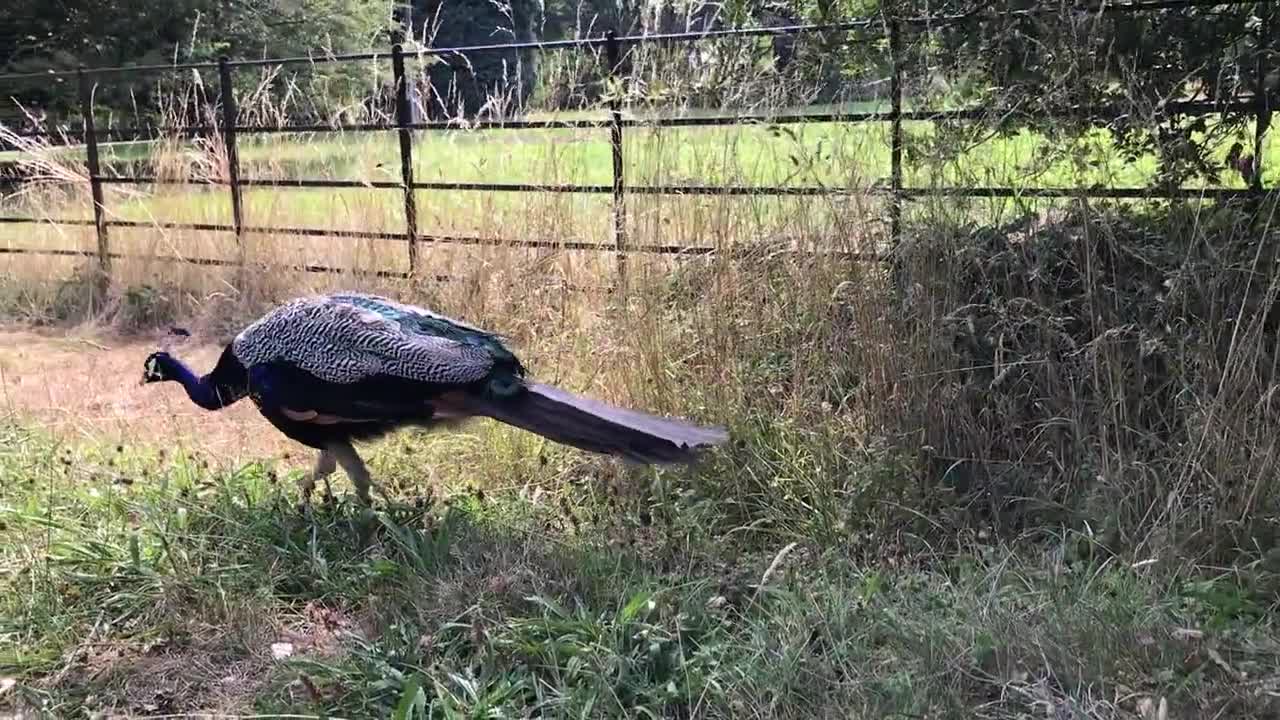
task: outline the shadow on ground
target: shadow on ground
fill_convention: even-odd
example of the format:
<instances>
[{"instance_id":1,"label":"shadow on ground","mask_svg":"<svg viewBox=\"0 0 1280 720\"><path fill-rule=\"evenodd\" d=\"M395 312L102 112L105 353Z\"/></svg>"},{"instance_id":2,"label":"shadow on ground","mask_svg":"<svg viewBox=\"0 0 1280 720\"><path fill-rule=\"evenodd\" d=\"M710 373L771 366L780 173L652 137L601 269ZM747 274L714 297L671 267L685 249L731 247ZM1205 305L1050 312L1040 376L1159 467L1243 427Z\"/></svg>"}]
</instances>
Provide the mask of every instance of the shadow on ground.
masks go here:
<instances>
[{"instance_id":1,"label":"shadow on ground","mask_svg":"<svg viewBox=\"0 0 1280 720\"><path fill-rule=\"evenodd\" d=\"M0 702L64 717L77 710L134 716L193 713L385 717L584 716L597 717L1028 717L1155 717L1162 700L1174 718L1227 707L1234 717L1260 717L1275 710L1274 661L1280 652L1258 592L1232 581L1183 586L1136 567L1053 554L1079 538L1035 545L1045 556L977 543L967 553L861 568L842 547L737 543L733 536L710 536L635 503L602 512L544 491L411 497L369 510L340 498L301 512L291 483L262 462L219 473L180 457L143 457L118 449L78 451L11 427L5 432L0 468L11 481L0 487L0 519L6 531L1 674L12 680Z\"/></svg>"}]
</instances>

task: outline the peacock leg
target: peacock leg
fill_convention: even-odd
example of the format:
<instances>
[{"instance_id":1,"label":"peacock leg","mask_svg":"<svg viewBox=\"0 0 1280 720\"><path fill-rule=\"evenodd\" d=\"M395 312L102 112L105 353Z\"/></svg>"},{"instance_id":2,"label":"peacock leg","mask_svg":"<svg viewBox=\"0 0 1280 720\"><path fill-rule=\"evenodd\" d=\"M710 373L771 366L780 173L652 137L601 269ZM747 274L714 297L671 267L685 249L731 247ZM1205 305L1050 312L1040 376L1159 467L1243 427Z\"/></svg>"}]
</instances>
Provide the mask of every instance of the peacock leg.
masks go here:
<instances>
[{"instance_id":1,"label":"peacock leg","mask_svg":"<svg viewBox=\"0 0 1280 720\"><path fill-rule=\"evenodd\" d=\"M349 443L336 443L329 446L328 450L349 477L355 487L357 495L364 504L372 505L369 492L372 484L370 475L363 461L353 446Z\"/></svg>"},{"instance_id":2,"label":"peacock leg","mask_svg":"<svg viewBox=\"0 0 1280 720\"><path fill-rule=\"evenodd\" d=\"M326 495L331 497L332 493L328 478L336 469L337 464L336 459L330 451L324 450L318 454L313 471L305 475L298 482L303 504L309 504L312 495L317 481L323 481L326 489Z\"/></svg>"}]
</instances>

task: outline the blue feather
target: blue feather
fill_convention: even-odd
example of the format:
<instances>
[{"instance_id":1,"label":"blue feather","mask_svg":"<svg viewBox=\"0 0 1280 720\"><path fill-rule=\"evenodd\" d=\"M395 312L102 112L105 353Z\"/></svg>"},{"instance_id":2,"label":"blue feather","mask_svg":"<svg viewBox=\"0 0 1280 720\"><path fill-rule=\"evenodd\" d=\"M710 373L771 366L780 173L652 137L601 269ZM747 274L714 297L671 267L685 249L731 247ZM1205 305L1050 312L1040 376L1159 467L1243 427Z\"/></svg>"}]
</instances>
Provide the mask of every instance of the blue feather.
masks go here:
<instances>
[{"instance_id":1,"label":"blue feather","mask_svg":"<svg viewBox=\"0 0 1280 720\"><path fill-rule=\"evenodd\" d=\"M727 441L724 430L620 408L525 380L525 368L498 335L418 307L359 293L339 293L296 300L251 324L224 349L215 368L202 378L166 353L153 353L144 364L144 382L177 381L194 403L209 410L221 409L250 394L264 417L286 436L321 451L321 458L337 456L367 501L368 478L351 441L371 439L409 425L450 425L468 418L488 417L574 447L646 463L692 462L700 449Z\"/></svg>"}]
</instances>

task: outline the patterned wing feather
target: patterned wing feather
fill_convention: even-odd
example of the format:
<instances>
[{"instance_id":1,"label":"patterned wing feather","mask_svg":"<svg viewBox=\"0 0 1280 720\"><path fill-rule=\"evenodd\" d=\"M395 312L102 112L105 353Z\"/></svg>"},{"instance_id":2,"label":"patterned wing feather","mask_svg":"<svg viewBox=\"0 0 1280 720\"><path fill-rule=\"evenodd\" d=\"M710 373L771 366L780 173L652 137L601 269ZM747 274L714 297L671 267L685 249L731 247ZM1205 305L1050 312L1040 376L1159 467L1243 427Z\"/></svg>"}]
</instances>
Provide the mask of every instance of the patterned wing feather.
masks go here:
<instances>
[{"instance_id":1,"label":"patterned wing feather","mask_svg":"<svg viewBox=\"0 0 1280 720\"><path fill-rule=\"evenodd\" d=\"M389 320L400 324L405 333L445 338L469 345L482 347L490 353L497 362L507 365L519 376L525 371L516 357L503 343L503 339L499 335L419 306L403 303L380 296L350 292L327 295L331 301L348 304L379 315Z\"/></svg>"},{"instance_id":2,"label":"patterned wing feather","mask_svg":"<svg viewBox=\"0 0 1280 720\"><path fill-rule=\"evenodd\" d=\"M342 292L326 295L327 299L332 302L350 305L372 312L403 325L410 331L419 331L427 327L434 327L443 332L453 331L471 335L494 336L491 333L453 318L442 315L422 307L399 302L385 297L362 293Z\"/></svg>"},{"instance_id":3,"label":"patterned wing feather","mask_svg":"<svg viewBox=\"0 0 1280 720\"><path fill-rule=\"evenodd\" d=\"M286 303L244 329L234 341L234 353L247 366L276 361L283 361L328 382L349 384L380 375L442 385L467 384L486 379L495 364L495 355L481 342L467 342L463 334L436 332L425 320L445 322L459 329L467 327L420 309L375 296L346 294L303 298Z\"/></svg>"}]
</instances>

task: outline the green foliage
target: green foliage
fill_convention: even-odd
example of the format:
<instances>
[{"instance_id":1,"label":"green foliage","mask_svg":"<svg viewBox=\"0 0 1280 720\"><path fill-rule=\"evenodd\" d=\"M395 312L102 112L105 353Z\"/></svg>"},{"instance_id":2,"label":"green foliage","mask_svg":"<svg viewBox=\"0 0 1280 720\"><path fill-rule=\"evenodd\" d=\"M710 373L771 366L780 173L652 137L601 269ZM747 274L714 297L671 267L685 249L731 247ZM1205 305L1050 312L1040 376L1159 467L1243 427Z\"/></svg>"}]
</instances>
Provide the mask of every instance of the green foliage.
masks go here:
<instances>
[{"instance_id":1,"label":"green foliage","mask_svg":"<svg viewBox=\"0 0 1280 720\"><path fill-rule=\"evenodd\" d=\"M635 0L550 0L544 3L538 30L542 37L548 40L556 40L586 37L597 37L612 29L621 35L637 32L646 20L643 5ZM669 2L665 5L670 8L674 5Z\"/></svg>"},{"instance_id":2,"label":"green foliage","mask_svg":"<svg viewBox=\"0 0 1280 720\"><path fill-rule=\"evenodd\" d=\"M1171 8L1140 12L1102 13L1050 8L1029 0L1006 0L996 3L951 0L927 3L907 2L896 5L901 14L972 14L964 21L939 24L927 37L910 32L908 76L918 88L933 80L926 68L943 77L962 102L991 104L990 123L1006 133L1029 127L1076 137L1088 128L1105 126L1115 133L1120 150L1132 157L1153 151L1161 158L1157 183L1177 185L1193 179L1213 178L1221 167L1211 160L1212 149L1224 139L1247 132L1255 110L1227 113L1211 128L1202 116L1162 113L1160 107L1167 101L1194 100L1228 102L1280 91L1280 18L1273 3ZM1076 105L1111 107L1118 113L1077 114L1074 118L1053 118L1040 113Z\"/></svg>"},{"instance_id":3,"label":"green foliage","mask_svg":"<svg viewBox=\"0 0 1280 720\"><path fill-rule=\"evenodd\" d=\"M422 89L421 104L428 117L441 118L487 116L501 117L522 110L535 89L537 80L537 54L529 49L498 52L462 53L433 58L425 70L429 86ZM532 0L510 0L502 3L489 0L420 0L413 3L412 22L415 36L428 47L459 47L536 41L539 6Z\"/></svg>"},{"instance_id":4,"label":"green foliage","mask_svg":"<svg viewBox=\"0 0 1280 720\"><path fill-rule=\"evenodd\" d=\"M128 0L50 3L16 0L17 6L6 9L6 23L0 30L0 73L22 73L72 69L79 65L98 66L213 61L223 54L239 58L311 55L320 51L349 52L386 44L390 8L381 0L272 0L268 2L221 2L213 0L179 0L160 4ZM115 78L100 83L95 92L95 101L104 113L142 114L141 121L157 110L161 89L187 88L193 80L189 75L177 79L171 76ZM53 82L33 81L1 89L6 99L0 118L17 118L15 101L57 120L72 116L77 110L76 81L59 79ZM276 80L281 88L286 81L313 90L330 85L334 78L355 77L361 70L350 67L294 67ZM216 96L217 75L206 72L200 83Z\"/></svg>"}]
</instances>

